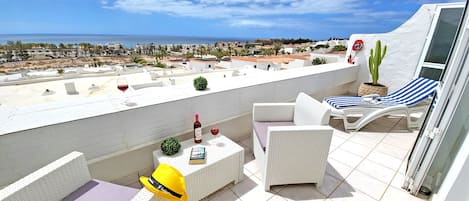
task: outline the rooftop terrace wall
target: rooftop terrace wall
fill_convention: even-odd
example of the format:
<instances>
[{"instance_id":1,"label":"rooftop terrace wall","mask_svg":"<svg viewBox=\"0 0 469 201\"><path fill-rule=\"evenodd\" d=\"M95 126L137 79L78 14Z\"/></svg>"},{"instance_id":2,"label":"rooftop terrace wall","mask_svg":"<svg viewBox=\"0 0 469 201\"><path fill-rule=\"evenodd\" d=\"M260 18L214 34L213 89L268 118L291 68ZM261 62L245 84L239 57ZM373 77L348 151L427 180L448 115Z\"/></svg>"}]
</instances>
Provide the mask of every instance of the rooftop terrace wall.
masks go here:
<instances>
[{"instance_id":1,"label":"rooftop terrace wall","mask_svg":"<svg viewBox=\"0 0 469 201\"><path fill-rule=\"evenodd\" d=\"M152 165L151 151L162 138L187 133L192 130L193 114L199 112L203 126L209 126L222 121L231 121L227 124L235 124L231 119L241 116L249 116L254 102L278 102L294 100L299 92L305 92L320 98L323 94L336 94L345 93L351 83L356 80L358 66L344 63L333 63L324 65L236 77L225 79L209 80L209 90L196 92L191 84L159 88L147 88L140 90L130 98L138 105L131 108L120 104L122 97L111 96L107 97L82 99L75 101L10 110L1 108L0 125L0 186L6 185L20 178L46 164L72 151L79 151L85 154L87 160L91 161L90 170L94 177L107 180L112 180L136 170ZM239 126L235 125L221 132L231 138L237 138L250 132L250 125ZM141 159L142 165L134 161L134 157ZM118 172L122 175L110 174ZM141 152L135 150L147 149Z\"/></svg>"},{"instance_id":2,"label":"rooftop terrace wall","mask_svg":"<svg viewBox=\"0 0 469 201\"><path fill-rule=\"evenodd\" d=\"M375 42L380 39L383 45L387 45L387 53L380 67L380 77L379 82L389 87L390 92L396 90L414 77L420 57L422 53L427 36L429 33L434 13L438 4L425 4L408 20L402 25L391 32L378 34L354 34L350 37L349 44L351 48L355 40L364 40L364 46L362 50L358 52L354 52L349 48L347 52L347 56L352 54L352 58L356 53L355 61L360 67L358 75L357 82L351 87L350 91L356 93L359 84L363 82L367 82L371 81L368 68L368 58L370 54L370 49L375 47Z\"/></svg>"}]
</instances>

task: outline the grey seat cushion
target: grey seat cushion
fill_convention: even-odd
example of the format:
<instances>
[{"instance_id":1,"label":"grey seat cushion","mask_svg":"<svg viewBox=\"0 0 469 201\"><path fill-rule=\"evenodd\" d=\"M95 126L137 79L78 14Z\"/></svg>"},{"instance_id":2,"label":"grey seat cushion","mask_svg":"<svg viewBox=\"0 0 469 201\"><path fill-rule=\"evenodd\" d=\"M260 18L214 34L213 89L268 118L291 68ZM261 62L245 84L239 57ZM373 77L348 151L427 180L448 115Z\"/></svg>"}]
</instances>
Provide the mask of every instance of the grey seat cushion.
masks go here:
<instances>
[{"instance_id":1,"label":"grey seat cushion","mask_svg":"<svg viewBox=\"0 0 469 201\"><path fill-rule=\"evenodd\" d=\"M91 180L73 192L63 199L63 201L103 201L107 200L118 201L129 201L138 193L139 189L136 189L107 182L98 180Z\"/></svg>"},{"instance_id":2,"label":"grey seat cushion","mask_svg":"<svg viewBox=\"0 0 469 201\"><path fill-rule=\"evenodd\" d=\"M273 126L292 126L296 125L294 123L289 121L287 122L263 122L253 121L253 127L259 141L260 142L263 149L265 151L266 146L267 142L267 131L268 127Z\"/></svg>"}]
</instances>

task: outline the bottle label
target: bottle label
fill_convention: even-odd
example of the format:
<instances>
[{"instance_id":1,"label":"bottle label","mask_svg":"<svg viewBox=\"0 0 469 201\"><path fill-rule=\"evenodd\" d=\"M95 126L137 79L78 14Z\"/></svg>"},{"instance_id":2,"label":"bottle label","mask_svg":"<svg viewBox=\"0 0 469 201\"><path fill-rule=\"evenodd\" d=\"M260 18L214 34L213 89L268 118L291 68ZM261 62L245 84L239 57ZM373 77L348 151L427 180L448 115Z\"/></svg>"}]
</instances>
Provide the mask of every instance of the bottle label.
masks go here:
<instances>
[{"instance_id":1,"label":"bottle label","mask_svg":"<svg viewBox=\"0 0 469 201\"><path fill-rule=\"evenodd\" d=\"M202 138L202 128L196 128L195 131L195 139L197 140L201 140Z\"/></svg>"}]
</instances>

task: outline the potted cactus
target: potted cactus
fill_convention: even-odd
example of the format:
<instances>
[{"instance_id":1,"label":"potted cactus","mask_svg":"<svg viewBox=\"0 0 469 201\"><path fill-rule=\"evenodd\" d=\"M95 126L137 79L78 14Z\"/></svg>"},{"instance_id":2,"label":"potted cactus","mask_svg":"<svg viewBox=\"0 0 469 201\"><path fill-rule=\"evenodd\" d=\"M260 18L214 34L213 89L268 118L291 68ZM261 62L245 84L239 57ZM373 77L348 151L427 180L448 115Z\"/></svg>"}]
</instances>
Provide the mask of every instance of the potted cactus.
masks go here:
<instances>
[{"instance_id":1,"label":"potted cactus","mask_svg":"<svg viewBox=\"0 0 469 201\"><path fill-rule=\"evenodd\" d=\"M381 46L381 42L379 39L376 43L375 49L371 48L370 50L370 54L368 62L369 71L372 79L372 82L368 82L364 83L361 84L358 91L358 95L361 96L372 94L380 94L378 95L383 96L387 95L388 89L388 87L378 83L379 75L379 67L382 61L386 54L387 48L386 44L382 50Z\"/></svg>"}]
</instances>

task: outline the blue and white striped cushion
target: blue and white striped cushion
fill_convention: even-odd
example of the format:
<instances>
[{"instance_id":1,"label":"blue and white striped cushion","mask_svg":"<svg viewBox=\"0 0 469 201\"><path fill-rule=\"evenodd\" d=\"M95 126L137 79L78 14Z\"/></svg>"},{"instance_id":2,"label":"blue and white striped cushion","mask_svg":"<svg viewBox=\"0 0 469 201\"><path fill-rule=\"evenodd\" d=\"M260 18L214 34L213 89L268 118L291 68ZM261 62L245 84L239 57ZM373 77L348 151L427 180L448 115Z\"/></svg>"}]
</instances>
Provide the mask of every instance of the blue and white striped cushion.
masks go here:
<instances>
[{"instance_id":1,"label":"blue and white striped cushion","mask_svg":"<svg viewBox=\"0 0 469 201\"><path fill-rule=\"evenodd\" d=\"M325 101L335 108L340 109L348 107L356 106L367 107L386 107L400 104L404 104L408 106L412 106L417 104L428 97L432 95L438 86L438 82L430 79L424 78L417 78L414 79L398 90L386 96L378 97L381 100L379 104L375 104L368 102L363 101L363 98L358 96L334 96L325 98Z\"/></svg>"}]
</instances>

